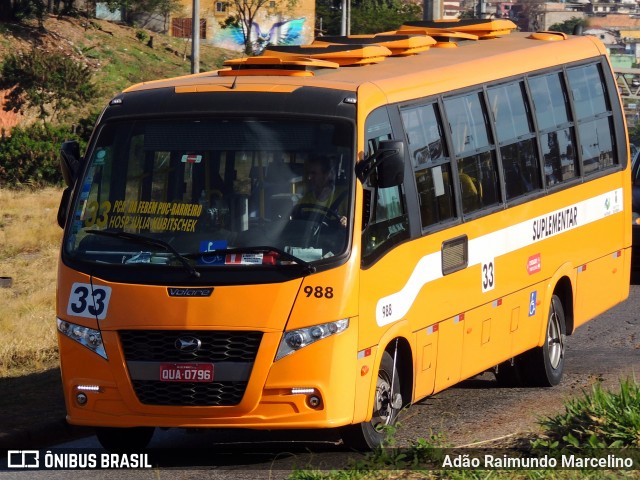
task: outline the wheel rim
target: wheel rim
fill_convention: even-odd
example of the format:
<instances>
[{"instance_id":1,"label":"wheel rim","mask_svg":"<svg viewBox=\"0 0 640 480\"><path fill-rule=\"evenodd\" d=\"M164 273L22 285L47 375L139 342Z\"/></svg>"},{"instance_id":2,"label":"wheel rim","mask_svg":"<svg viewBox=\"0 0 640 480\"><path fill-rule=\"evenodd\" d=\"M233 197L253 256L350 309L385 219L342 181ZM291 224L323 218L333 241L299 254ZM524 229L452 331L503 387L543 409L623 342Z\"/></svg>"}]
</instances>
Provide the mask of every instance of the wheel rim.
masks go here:
<instances>
[{"instance_id":1,"label":"wheel rim","mask_svg":"<svg viewBox=\"0 0 640 480\"><path fill-rule=\"evenodd\" d=\"M392 402L393 394L391 384L391 379L386 371L380 371L378 377L376 391L374 410L371 422L374 428L379 431L384 427L393 423L394 410L392 406Z\"/></svg>"},{"instance_id":2,"label":"wheel rim","mask_svg":"<svg viewBox=\"0 0 640 480\"><path fill-rule=\"evenodd\" d=\"M556 311L555 310L555 306L552 302L552 309L549 320L547 335L547 341L549 362L553 369L557 369L563 357L564 344L563 343L563 337L560 326L560 322Z\"/></svg>"}]
</instances>

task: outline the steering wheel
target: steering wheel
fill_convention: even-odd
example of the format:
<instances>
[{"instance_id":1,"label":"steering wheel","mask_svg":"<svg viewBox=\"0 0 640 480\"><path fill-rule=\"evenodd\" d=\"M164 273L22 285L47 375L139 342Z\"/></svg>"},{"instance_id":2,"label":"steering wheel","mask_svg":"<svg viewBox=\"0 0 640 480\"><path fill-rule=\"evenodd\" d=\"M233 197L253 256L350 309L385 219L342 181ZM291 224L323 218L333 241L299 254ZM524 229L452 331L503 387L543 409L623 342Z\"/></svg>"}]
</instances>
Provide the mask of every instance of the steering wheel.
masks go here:
<instances>
[{"instance_id":1,"label":"steering wheel","mask_svg":"<svg viewBox=\"0 0 640 480\"><path fill-rule=\"evenodd\" d=\"M318 223L323 226L328 227L332 225L339 226L341 222L341 215L334 210L324 206L316 204L307 203L307 204L297 204L292 214L292 218L296 219L313 220L317 219Z\"/></svg>"}]
</instances>

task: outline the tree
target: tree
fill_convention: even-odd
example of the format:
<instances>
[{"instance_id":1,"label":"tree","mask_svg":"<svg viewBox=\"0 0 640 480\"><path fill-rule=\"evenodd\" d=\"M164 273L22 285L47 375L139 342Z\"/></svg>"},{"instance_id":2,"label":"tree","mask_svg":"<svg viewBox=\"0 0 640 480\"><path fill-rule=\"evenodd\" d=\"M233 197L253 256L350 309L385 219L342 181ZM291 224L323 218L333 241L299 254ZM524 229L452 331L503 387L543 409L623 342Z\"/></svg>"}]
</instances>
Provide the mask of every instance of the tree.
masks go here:
<instances>
[{"instance_id":1,"label":"tree","mask_svg":"<svg viewBox=\"0 0 640 480\"><path fill-rule=\"evenodd\" d=\"M397 30L404 22L422 20L422 9L420 5L410 2L404 2L400 0L353 0L351 8L351 25L350 30L352 34L358 34L377 33L385 31ZM318 0L316 4L316 17L322 20L322 33L328 35L337 35L341 33L342 2L338 0ZM320 24L319 19L316 24Z\"/></svg>"},{"instance_id":2,"label":"tree","mask_svg":"<svg viewBox=\"0 0 640 480\"><path fill-rule=\"evenodd\" d=\"M123 10L123 21L127 24L133 26L136 22L136 20L144 16L148 17L157 14L166 18L171 14L181 12L183 7L180 0L106 0L105 2L108 8L113 12L119 10Z\"/></svg>"},{"instance_id":3,"label":"tree","mask_svg":"<svg viewBox=\"0 0 640 480\"><path fill-rule=\"evenodd\" d=\"M527 19L526 20L527 25L522 29L525 31L535 31L539 30L543 27L540 22L544 8L544 0L521 0L518 4L521 18Z\"/></svg>"},{"instance_id":4,"label":"tree","mask_svg":"<svg viewBox=\"0 0 640 480\"><path fill-rule=\"evenodd\" d=\"M12 54L6 58L0 69L0 89L6 89L10 91L6 98L4 109L18 112L28 108L34 108L38 110L38 116L46 126L48 119L57 117L61 110L70 106L76 106L91 101L96 95L96 88L91 82L92 71L87 66L76 62L62 54L45 52L34 48L31 52Z\"/></svg>"},{"instance_id":5,"label":"tree","mask_svg":"<svg viewBox=\"0 0 640 480\"><path fill-rule=\"evenodd\" d=\"M44 20L47 10L47 5L45 4L45 0L2 0L4 4L0 8L0 20L19 22L23 22L29 20L36 19L40 28L43 28Z\"/></svg>"},{"instance_id":6,"label":"tree","mask_svg":"<svg viewBox=\"0 0 640 480\"><path fill-rule=\"evenodd\" d=\"M549 28L549 30L554 31L563 32L567 34L573 34L575 30L578 26L583 28L587 26L587 20L583 18L575 17L571 17L571 18L563 22L553 24Z\"/></svg>"},{"instance_id":7,"label":"tree","mask_svg":"<svg viewBox=\"0 0 640 480\"><path fill-rule=\"evenodd\" d=\"M361 0L352 5L351 14L351 34L365 34L376 33L398 29L404 22L422 20L422 7L411 2L404 2L401 0Z\"/></svg>"}]
</instances>

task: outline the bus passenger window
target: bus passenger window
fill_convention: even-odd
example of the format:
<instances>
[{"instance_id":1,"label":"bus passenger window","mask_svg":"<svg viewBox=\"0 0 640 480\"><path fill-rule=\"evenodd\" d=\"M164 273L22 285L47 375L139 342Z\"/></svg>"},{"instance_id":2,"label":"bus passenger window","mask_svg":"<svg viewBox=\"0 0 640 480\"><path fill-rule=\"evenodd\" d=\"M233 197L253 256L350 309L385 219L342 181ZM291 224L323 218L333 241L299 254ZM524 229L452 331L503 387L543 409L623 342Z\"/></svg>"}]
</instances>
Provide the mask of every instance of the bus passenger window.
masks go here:
<instances>
[{"instance_id":1,"label":"bus passenger window","mask_svg":"<svg viewBox=\"0 0 640 480\"><path fill-rule=\"evenodd\" d=\"M441 122L436 103L417 107L402 109L401 114L403 123L408 139L409 150L414 169L419 199L421 222L423 228L445 221L455 216L455 202L453 194L451 168L445 140L442 134Z\"/></svg>"},{"instance_id":2,"label":"bus passenger window","mask_svg":"<svg viewBox=\"0 0 640 480\"><path fill-rule=\"evenodd\" d=\"M598 65L592 64L567 70L569 83L572 94L577 120L581 120L587 118L610 111L606 100L604 83Z\"/></svg>"},{"instance_id":3,"label":"bus passenger window","mask_svg":"<svg viewBox=\"0 0 640 480\"><path fill-rule=\"evenodd\" d=\"M506 195L508 200L542 188L542 184L532 124L526 108L524 96L524 86L522 82L517 82L488 89L488 96L490 107L495 124L497 140L499 144L506 190Z\"/></svg>"},{"instance_id":4,"label":"bus passenger window","mask_svg":"<svg viewBox=\"0 0 640 480\"><path fill-rule=\"evenodd\" d=\"M453 141L454 155L461 156L465 153L474 151L486 147L490 145L488 134L486 121L479 92L445 100L445 109L448 119Z\"/></svg>"},{"instance_id":5,"label":"bus passenger window","mask_svg":"<svg viewBox=\"0 0 640 480\"><path fill-rule=\"evenodd\" d=\"M615 164L612 140L612 130L609 117L607 117L580 124L578 128L580 134L582 154L583 170L585 174L604 169Z\"/></svg>"},{"instance_id":6,"label":"bus passenger window","mask_svg":"<svg viewBox=\"0 0 640 480\"><path fill-rule=\"evenodd\" d=\"M591 64L569 69L567 72L578 123L578 131L583 174L593 173L617 164L617 159L614 152L613 139L613 129L611 123L611 109L607 99L605 85L599 64Z\"/></svg>"},{"instance_id":7,"label":"bus passenger window","mask_svg":"<svg viewBox=\"0 0 640 480\"><path fill-rule=\"evenodd\" d=\"M457 163L459 184L462 200L462 210L464 214L469 214L479 209L494 205L500 201L500 197L494 144L490 140L486 116L481 92L443 100L453 142L454 153L458 158Z\"/></svg>"},{"instance_id":8,"label":"bus passenger window","mask_svg":"<svg viewBox=\"0 0 640 480\"><path fill-rule=\"evenodd\" d=\"M551 186L575 178L578 174L574 128L571 122L570 111L567 101L567 94L560 72L530 78L528 82L532 98L540 139L541 154L544 160L544 173L546 185Z\"/></svg>"},{"instance_id":9,"label":"bus passenger window","mask_svg":"<svg viewBox=\"0 0 640 480\"><path fill-rule=\"evenodd\" d=\"M498 180L495 157L492 152L485 152L483 153L467 157L458 161L458 174L461 191L463 213L467 214L484 207L499 203L499 193Z\"/></svg>"}]
</instances>

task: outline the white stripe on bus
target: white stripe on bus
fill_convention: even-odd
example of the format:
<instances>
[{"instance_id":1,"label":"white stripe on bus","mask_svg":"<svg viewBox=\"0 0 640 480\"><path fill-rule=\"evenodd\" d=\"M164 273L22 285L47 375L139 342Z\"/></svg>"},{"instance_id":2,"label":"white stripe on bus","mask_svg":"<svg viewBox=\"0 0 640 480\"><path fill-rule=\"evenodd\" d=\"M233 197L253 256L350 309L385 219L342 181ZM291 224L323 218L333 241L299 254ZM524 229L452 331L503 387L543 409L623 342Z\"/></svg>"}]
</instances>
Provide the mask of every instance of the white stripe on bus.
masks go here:
<instances>
[{"instance_id":1,"label":"white stripe on bus","mask_svg":"<svg viewBox=\"0 0 640 480\"><path fill-rule=\"evenodd\" d=\"M482 265L484 259L498 257L532 245L546 239L602 219L606 217L623 211L623 189L619 188L601 195L579 202L468 241L468 263L467 268L476 265ZM401 320L409 311L423 286L442 277L441 251L437 251L423 256L417 263L407 282L401 290L379 299L376 308L376 322L380 327ZM479 276L478 288L481 289Z\"/></svg>"}]
</instances>

